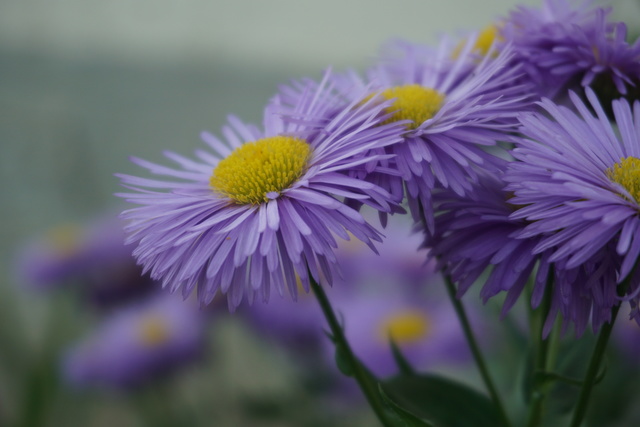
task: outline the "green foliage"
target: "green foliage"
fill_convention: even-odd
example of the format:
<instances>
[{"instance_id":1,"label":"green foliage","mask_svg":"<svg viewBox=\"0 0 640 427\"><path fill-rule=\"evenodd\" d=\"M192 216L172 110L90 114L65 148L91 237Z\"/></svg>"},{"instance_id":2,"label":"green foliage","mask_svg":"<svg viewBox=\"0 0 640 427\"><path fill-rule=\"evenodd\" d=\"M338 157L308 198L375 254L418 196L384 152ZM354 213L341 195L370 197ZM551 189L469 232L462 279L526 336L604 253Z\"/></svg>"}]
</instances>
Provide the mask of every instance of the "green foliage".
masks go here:
<instances>
[{"instance_id":1,"label":"green foliage","mask_svg":"<svg viewBox=\"0 0 640 427\"><path fill-rule=\"evenodd\" d=\"M433 425L439 427L495 427L502 426L498 412L489 398L463 384L435 375L420 375L416 376L402 376L393 378L384 382L380 386L384 399L395 412L406 417L400 425L415 426ZM422 424L409 424L409 422L422 422Z\"/></svg>"}]
</instances>

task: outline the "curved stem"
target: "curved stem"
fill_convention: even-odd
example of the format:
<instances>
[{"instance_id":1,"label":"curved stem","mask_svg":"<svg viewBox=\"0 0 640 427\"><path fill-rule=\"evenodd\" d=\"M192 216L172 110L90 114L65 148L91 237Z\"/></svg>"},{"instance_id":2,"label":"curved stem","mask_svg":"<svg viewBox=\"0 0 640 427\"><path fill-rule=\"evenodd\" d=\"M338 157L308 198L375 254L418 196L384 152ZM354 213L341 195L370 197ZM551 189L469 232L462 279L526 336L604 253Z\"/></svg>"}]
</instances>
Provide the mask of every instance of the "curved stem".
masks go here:
<instances>
[{"instance_id":1,"label":"curved stem","mask_svg":"<svg viewBox=\"0 0 640 427\"><path fill-rule=\"evenodd\" d=\"M353 374L368 402L376 414L383 426L388 427L393 426L387 419L383 405L375 382L357 359L347 341L341 326L323 289L316 283L311 274L309 274L311 288L320 306L327 321L336 344L341 346L348 364L353 370Z\"/></svg>"},{"instance_id":2,"label":"curved stem","mask_svg":"<svg viewBox=\"0 0 640 427\"><path fill-rule=\"evenodd\" d=\"M512 426L510 422L499 395L488 370L483 356L477 343L465 310L461 302L456 296L456 292L455 287L448 275L445 275L445 282L450 299L453 305L462 327L467 341L483 380L486 387L503 423L504 426L508 427Z\"/></svg>"},{"instance_id":3,"label":"curved stem","mask_svg":"<svg viewBox=\"0 0 640 427\"><path fill-rule=\"evenodd\" d=\"M612 330L620 307L619 303L612 310L612 317L610 322L603 325L590 360L586 375L583 383L570 426L573 427L579 427L585 415L592 390L597 378L600 367L608 342Z\"/></svg>"}]
</instances>

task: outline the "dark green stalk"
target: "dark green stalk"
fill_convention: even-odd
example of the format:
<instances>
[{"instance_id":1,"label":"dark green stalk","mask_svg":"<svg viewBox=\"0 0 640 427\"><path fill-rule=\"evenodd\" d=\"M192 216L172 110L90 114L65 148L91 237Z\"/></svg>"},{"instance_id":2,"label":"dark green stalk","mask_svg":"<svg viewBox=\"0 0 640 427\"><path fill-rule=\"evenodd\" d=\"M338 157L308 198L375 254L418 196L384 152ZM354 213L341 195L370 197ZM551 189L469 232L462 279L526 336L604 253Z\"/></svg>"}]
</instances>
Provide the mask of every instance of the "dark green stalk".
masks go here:
<instances>
[{"instance_id":1,"label":"dark green stalk","mask_svg":"<svg viewBox=\"0 0 640 427\"><path fill-rule=\"evenodd\" d=\"M336 345L339 345L344 351L344 356L347 360L348 365L353 369L353 375L364 394L368 402L384 427L392 427L385 414L385 410L378 391L377 385L355 356L344 335L342 328L322 287L318 285L309 273L309 278L312 290L319 304L328 323Z\"/></svg>"},{"instance_id":2,"label":"dark green stalk","mask_svg":"<svg viewBox=\"0 0 640 427\"><path fill-rule=\"evenodd\" d=\"M579 427L585 415L593 387L597 382L598 374L603 357L614 325L620 308L620 304L613 307L610 322L604 324L600 332L589 363L586 374L574 412L570 426L573 427ZM618 287L618 295L621 296L625 294L630 287L631 281L640 265L640 258L635 264L631 271Z\"/></svg>"},{"instance_id":3,"label":"dark green stalk","mask_svg":"<svg viewBox=\"0 0 640 427\"><path fill-rule=\"evenodd\" d=\"M611 321L603 325L594 348L578 399L570 426L573 427L579 427L581 424L587 409L592 390L597 378L601 363L604 356L608 341L616 319L620 306L618 303L612 310L612 314Z\"/></svg>"},{"instance_id":4,"label":"dark green stalk","mask_svg":"<svg viewBox=\"0 0 640 427\"><path fill-rule=\"evenodd\" d=\"M465 310L461 302L456 296L456 292L455 287L449 276L445 275L445 281L449 296L461 324L467 341L476 363L486 387L503 423L504 426L508 427L512 426L510 422L499 395L488 370L482 354L478 345L471 327Z\"/></svg>"},{"instance_id":5,"label":"dark green stalk","mask_svg":"<svg viewBox=\"0 0 640 427\"><path fill-rule=\"evenodd\" d=\"M550 336L546 338L543 337L543 329L551 308L553 279L554 277L553 267L550 267L547 278L544 297L541 305L537 310L532 312L531 318L532 328L532 337L536 345L536 349L533 372L531 373L533 380L531 403L528 420L528 427L536 427L540 425L544 412L544 405L549 389L548 384L539 385L537 381L536 373L541 372L547 372L552 370L552 359L550 356L550 349L557 344L558 332L556 328L553 329Z\"/></svg>"}]
</instances>

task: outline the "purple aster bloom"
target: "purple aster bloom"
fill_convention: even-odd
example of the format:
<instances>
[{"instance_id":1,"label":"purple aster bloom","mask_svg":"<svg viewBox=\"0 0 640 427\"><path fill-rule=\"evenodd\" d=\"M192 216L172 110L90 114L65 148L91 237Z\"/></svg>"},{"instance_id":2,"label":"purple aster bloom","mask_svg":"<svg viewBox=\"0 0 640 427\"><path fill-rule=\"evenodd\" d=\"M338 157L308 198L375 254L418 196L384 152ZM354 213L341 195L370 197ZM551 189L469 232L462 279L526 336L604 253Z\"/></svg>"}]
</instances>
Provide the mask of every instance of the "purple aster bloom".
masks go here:
<instances>
[{"instance_id":1,"label":"purple aster bloom","mask_svg":"<svg viewBox=\"0 0 640 427\"><path fill-rule=\"evenodd\" d=\"M93 334L69 350L63 360L63 374L69 382L78 386L97 386L121 388L141 385L145 382L176 369L181 366L196 359L201 353L204 347L204 320L197 307L180 299L166 295L161 295L142 304L128 307L114 313L95 330Z\"/></svg>"},{"instance_id":2,"label":"purple aster bloom","mask_svg":"<svg viewBox=\"0 0 640 427\"><path fill-rule=\"evenodd\" d=\"M412 232L404 216L392 217L385 231L387 236L381 244L377 246L379 254L372 253L364 243L356 239L340 241L335 253L339 261L343 278L337 278L334 288L330 292L342 299L347 295L356 301L360 296L385 290L385 295L394 292L407 296L421 293L426 282L434 282L433 265L425 263L425 251L419 251L420 235ZM313 355L326 339L325 331L325 319L313 295L302 294L295 302L286 297L272 300L267 304L256 301L250 310L246 310L246 317L261 335L271 337L300 353ZM372 217L372 211L368 211L363 214L367 218Z\"/></svg>"},{"instance_id":3,"label":"purple aster bloom","mask_svg":"<svg viewBox=\"0 0 640 427\"><path fill-rule=\"evenodd\" d=\"M472 36L457 50L451 40L443 39L435 50L405 43L397 45L400 53L382 62L369 71L365 80L353 73L346 75L341 88L354 99L358 98L366 84L372 85L369 93L380 93L383 98L393 100L393 105L387 111L393 114L389 120L409 120L403 142L387 147L387 152L396 155L391 161L401 176L370 177L400 199L403 195L403 180L412 215L416 221L426 220L429 229L433 230L433 216L431 210L431 192L437 183L462 195L471 189L471 183L477 176L478 170L496 168L496 157L483 149L488 146L495 146L516 124L515 116L517 111L526 109L529 105L526 87L514 83L519 75L518 67L508 67L512 52L508 46L496 55L494 48L482 57L475 50L476 37Z\"/></svg>"},{"instance_id":4,"label":"purple aster bloom","mask_svg":"<svg viewBox=\"0 0 640 427\"><path fill-rule=\"evenodd\" d=\"M19 256L18 263L19 280L30 286L41 288L51 288L69 284L73 284L93 302L103 305L111 305L125 299L147 293L151 288L151 280L146 276L141 276L141 270L136 264L132 254L133 247L125 245L125 238L120 221L113 217L107 217L92 221L90 224L70 224L58 226L27 246Z\"/></svg>"},{"instance_id":5,"label":"purple aster bloom","mask_svg":"<svg viewBox=\"0 0 640 427\"><path fill-rule=\"evenodd\" d=\"M346 104L335 94L327 72L321 84L309 86L287 118L278 113L284 108L279 97L275 97L265 111L264 132L233 117L229 117L229 125L223 128L224 141L206 133L202 136L212 151L197 150L197 161L170 152L165 154L181 168L170 168L139 159L132 161L154 173L171 179L159 180L120 175L123 184L135 192L119 195L140 206L124 212L122 216L128 221L129 242L138 242L134 255L151 276L173 290L180 288L186 297L196 287L201 303L209 304L218 290L227 295L230 309L234 311L246 293L250 302L256 293L266 302L272 284L282 296L286 287L295 298L297 275L307 291L309 270L317 282L322 274L330 285L339 272L334 250L337 245L334 235L349 240L349 233L375 250L373 241L381 241L379 232L363 219L360 213L343 202L342 198L351 199L387 212L391 211L390 195L379 186L347 176L352 171L368 168L386 155L377 153L381 148L399 141L402 128L398 123L379 125L389 104L376 100ZM336 115L335 109L345 105Z\"/></svg>"},{"instance_id":6,"label":"purple aster bloom","mask_svg":"<svg viewBox=\"0 0 640 427\"><path fill-rule=\"evenodd\" d=\"M305 363L314 361L321 346L322 341L327 338L324 332L324 316L313 294L302 293L295 301L288 297L272 299L267 303L257 299L249 310L240 311L245 314L250 325L263 337L267 337L284 345L287 349L292 350L299 354L303 354Z\"/></svg>"},{"instance_id":7,"label":"purple aster bloom","mask_svg":"<svg viewBox=\"0 0 640 427\"><path fill-rule=\"evenodd\" d=\"M611 308L620 303L619 290L627 293L622 299L630 300L633 306L637 306L640 280L637 273L631 280L627 289L621 290L618 286L632 271L640 253L640 186L640 102L635 102L632 108L626 100L615 100L612 105L617 132L608 119L594 92L588 89L586 95L596 115L573 92L569 95L578 113L546 99L540 102L547 114L533 113L521 115L523 138L519 139L513 154L518 161L511 163L504 179L511 184L506 188L516 195L510 202L521 207L511 215L511 219L524 219L530 223L516 237L540 239L533 249L534 253L552 252L549 258L566 276L554 290L554 305L567 318L575 321L579 332L590 317L595 330L610 318ZM633 317L640 320L636 309Z\"/></svg>"},{"instance_id":8,"label":"purple aster bloom","mask_svg":"<svg viewBox=\"0 0 640 427\"><path fill-rule=\"evenodd\" d=\"M583 86L590 86L598 76L607 77L620 94L627 94L627 86L635 86L640 76L640 40L631 45L626 42L627 31L625 23L610 23L607 19L611 9L593 8L593 1L546 0L540 10L521 7L512 12L502 25L500 33L503 39L513 44L515 56L514 63L522 63L525 70L538 86L542 95L551 97L564 92L563 87L577 80Z\"/></svg>"},{"instance_id":9,"label":"purple aster bloom","mask_svg":"<svg viewBox=\"0 0 640 427\"><path fill-rule=\"evenodd\" d=\"M533 250L540 239L516 239L513 234L521 232L528 223L522 219L509 217L517 207L510 203L511 194L504 190L505 184L500 175L482 174L466 196L461 196L447 188L434 191L435 228L436 232L432 237L427 232L424 246L431 248L430 255L438 260L438 266L458 284L458 296L461 297L478 279L485 270L491 268L479 296L485 301L503 291L508 292L503 307L503 313L510 309L519 297L535 267L539 263L535 276L532 304L536 308L541 302L549 270L548 254L533 255Z\"/></svg>"},{"instance_id":10,"label":"purple aster bloom","mask_svg":"<svg viewBox=\"0 0 640 427\"><path fill-rule=\"evenodd\" d=\"M347 294L334 298L334 304L343 321L345 335L357 357L377 376L386 377L396 374L398 369L391 350L390 339L392 338L408 361L418 370L432 369L446 365L459 364L469 360L469 352L465 338L455 313L450 304L444 304L445 295L439 297L410 294L398 292L399 285L394 291L362 292L358 294ZM330 347L326 353L333 354ZM326 344L332 344L327 340Z\"/></svg>"}]
</instances>

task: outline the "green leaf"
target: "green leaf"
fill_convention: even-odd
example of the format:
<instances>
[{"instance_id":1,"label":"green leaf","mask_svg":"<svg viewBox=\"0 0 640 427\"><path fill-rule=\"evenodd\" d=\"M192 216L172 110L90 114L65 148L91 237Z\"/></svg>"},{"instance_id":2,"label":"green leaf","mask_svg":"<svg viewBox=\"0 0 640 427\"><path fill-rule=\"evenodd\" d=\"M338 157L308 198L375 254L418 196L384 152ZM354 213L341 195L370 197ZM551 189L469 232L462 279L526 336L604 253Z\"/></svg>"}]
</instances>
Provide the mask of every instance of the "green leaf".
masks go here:
<instances>
[{"instance_id":1,"label":"green leaf","mask_svg":"<svg viewBox=\"0 0 640 427\"><path fill-rule=\"evenodd\" d=\"M392 338L390 338L390 344L393 357L401 375L410 376L417 375L414 369L408 361L404 356L400 349Z\"/></svg>"},{"instance_id":2,"label":"green leaf","mask_svg":"<svg viewBox=\"0 0 640 427\"><path fill-rule=\"evenodd\" d=\"M503 426L498 412L489 398L463 384L435 375L420 375L418 376L402 376L393 378L382 383L381 388L387 397L391 401L399 408L420 420L427 420L440 427L498 427Z\"/></svg>"},{"instance_id":3,"label":"green leaf","mask_svg":"<svg viewBox=\"0 0 640 427\"><path fill-rule=\"evenodd\" d=\"M383 402L387 408L387 413L390 413L393 420L394 427L435 427L435 425L416 416L399 405L385 393L382 384L378 384L378 389Z\"/></svg>"}]
</instances>

